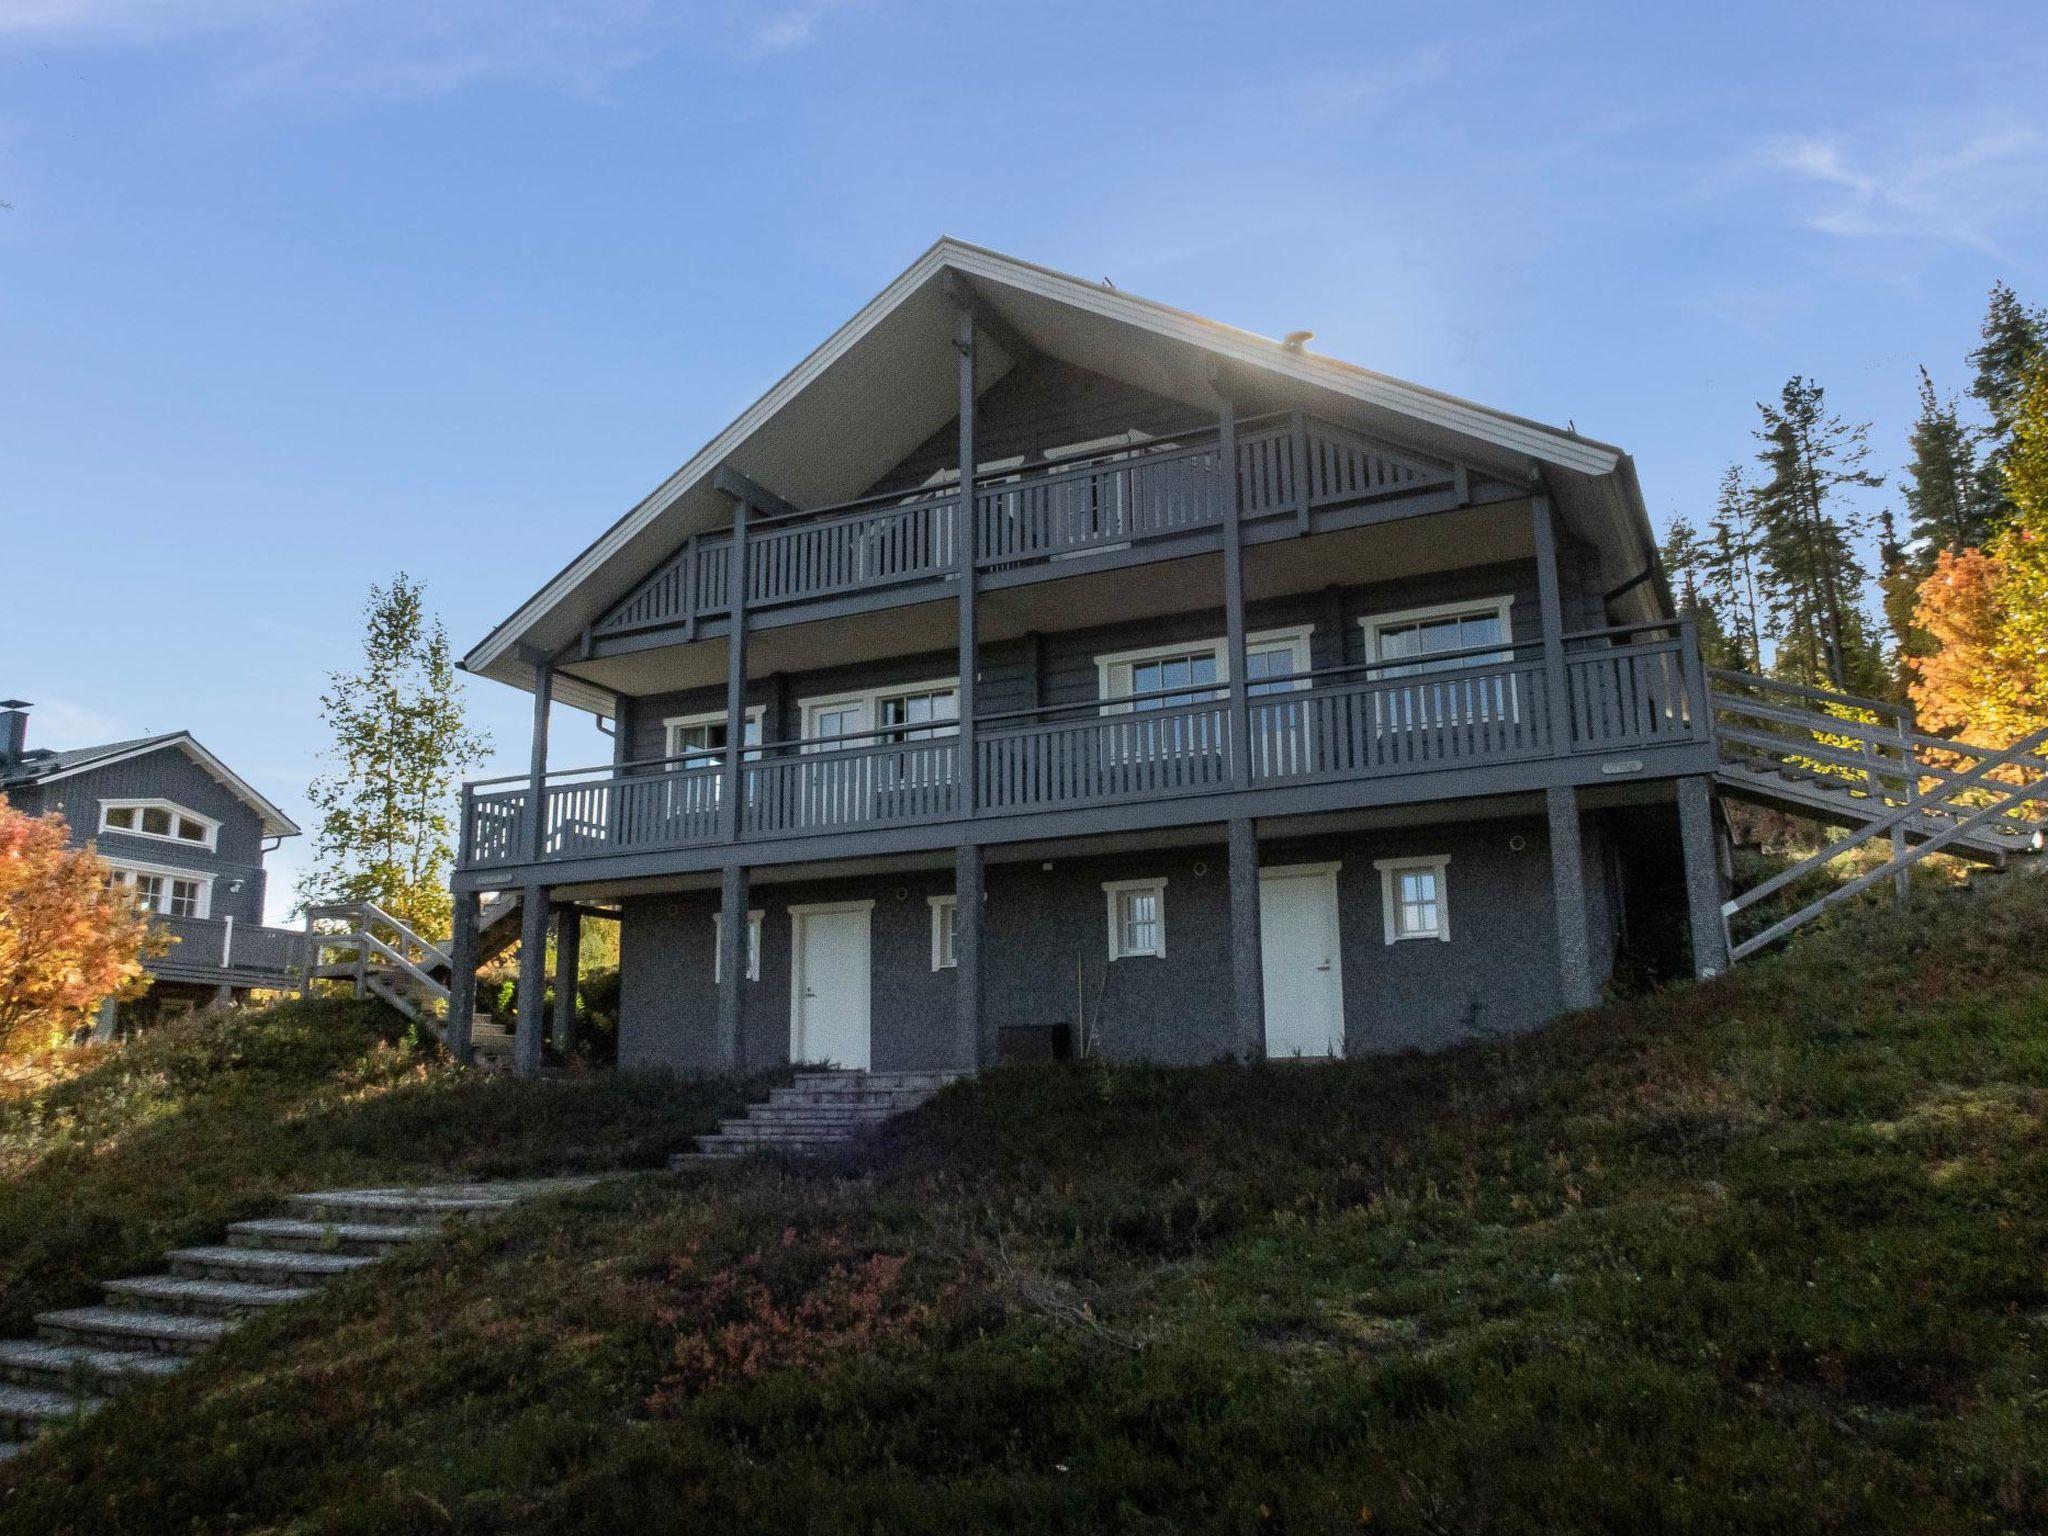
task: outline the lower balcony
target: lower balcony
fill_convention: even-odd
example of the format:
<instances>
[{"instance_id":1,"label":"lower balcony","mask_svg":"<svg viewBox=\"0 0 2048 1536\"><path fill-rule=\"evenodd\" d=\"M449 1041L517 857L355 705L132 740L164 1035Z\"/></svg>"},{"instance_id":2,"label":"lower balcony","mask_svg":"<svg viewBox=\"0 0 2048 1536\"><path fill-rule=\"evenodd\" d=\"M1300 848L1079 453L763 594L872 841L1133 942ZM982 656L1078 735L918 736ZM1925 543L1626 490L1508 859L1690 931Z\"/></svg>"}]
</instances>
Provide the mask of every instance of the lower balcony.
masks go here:
<instances>
[{"instance_id":1,"label":"lower balcony","mask_svg":"<svg viewBox=\"0 0 2048 1536\"><path fill-rule=\"evenodd\" d=\"M152 916L151 931L176 940L166 952L146 962L148 972L160 979L248 987L282 988L298 986L306 935L297 931L239 922L231 918Z\"/></svg>"},{"instance_id":2,"label":"lower balcony","mask_svg":"<svg viewBox=\"0 0 2048 1536\"><path fill-rule=\"evenodd\" d=\"M945 845L971 823L976 840L1001 841L1519 791L1553 784L1710 771L1711 748L1698 653L1688 626L1649 625L1567 636L1558 655L1535 643L1432 656L1425 662L1346 667L1257 680L1246 700L1220 690L1051 705L973 721L971 795L961 771L964 738L952 725L900 733L771 742L747 749L734 811L730 766L719 753L550 773L538 788L527 778L478 782L465 788L460 869L468 889L489 888L510 869L544 867L548 881L714 868L738 842L754 863L855 856Z\"/></svg>"}]
</instances>

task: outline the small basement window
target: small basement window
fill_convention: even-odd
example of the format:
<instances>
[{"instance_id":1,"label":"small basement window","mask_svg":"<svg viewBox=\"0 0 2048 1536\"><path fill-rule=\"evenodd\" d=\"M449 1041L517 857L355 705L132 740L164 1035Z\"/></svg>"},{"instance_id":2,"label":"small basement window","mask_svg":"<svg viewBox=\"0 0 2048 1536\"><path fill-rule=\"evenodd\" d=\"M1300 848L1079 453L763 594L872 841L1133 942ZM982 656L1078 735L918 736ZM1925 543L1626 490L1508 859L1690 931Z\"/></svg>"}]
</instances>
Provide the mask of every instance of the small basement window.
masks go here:
<instances>
[{"instance_id":1,"label":"small basement window","mask_svg":"<svg viewBox=\"0 0 2048 1536\"><path fill-rule=\"evenodd\" d=\"M957 897L952 895L928 896L931 913L931 967L933 971L957 967L956 933L957 929Z\"/></svg>"},{"instance_id":2,"label":"small basement window","mask_svg":"<svg viewBox=\"0 0 2048 1536\"><path fill-rule=\"evenodd\" d=\"M1381 875L1385 943L1389 945L1407 939L1449 940L1448 901L1446 874L1449 855L1379 860L1374 863Z\"/></svg>"},{"instance_id":3,"label":"small basement window","mask_svg":"<svg viewBox=\"0 0 2048 1536\"><path fill-rule=\"evenodd\" d=\"M748 949L745 978L750 981L759 981L761 973L761 950L764 910L751 910L748 915ZM713 985L722 984L723 936L723 911L713 913L714 926Z\"/></svg>"},{"instance_id":4,"label":"small basement window","mask_svg":"<svg viewBox=\"0 0 2048 1536\"><path fill-rule=\"evenodd\" d=\"M1109 959L1113 961L1133 957L1163 957L1165 952L1164 915L1165 878L1104 882L1103 887L1106 895Z\"/></svg>"}]
</instances>

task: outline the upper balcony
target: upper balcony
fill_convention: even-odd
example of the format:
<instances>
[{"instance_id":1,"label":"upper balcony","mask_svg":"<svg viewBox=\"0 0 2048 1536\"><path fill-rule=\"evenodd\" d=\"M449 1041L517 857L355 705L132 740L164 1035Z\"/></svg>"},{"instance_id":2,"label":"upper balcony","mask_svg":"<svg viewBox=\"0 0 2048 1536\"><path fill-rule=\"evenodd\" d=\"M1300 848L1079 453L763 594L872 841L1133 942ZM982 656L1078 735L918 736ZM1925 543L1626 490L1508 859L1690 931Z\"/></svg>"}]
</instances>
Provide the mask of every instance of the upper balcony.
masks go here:
<instances>
[{"instance_id":1,"label":"upper balcony","mask_svg":"<svg viewBox=\"0 0 2048 1536\"><path fill-rule=\"evenodd\" d=\"M1551 785L1711 771L1711 746L1701 663L1688 624L1629 625L1563 636L1562 644L1508 643L1406 663L1338 667L1256 679L1247 696L1230 686L1036 707L972 720L972 774L965 774L957 723L749 745L737 768L720 752L548 773L536 799L531 779L482 781L465 787L460 870L470 889L515 881L514 869L543 866L549 881L634 877L716 867L741 844L750 863L834 858L942 847L968 836L995 842L1526 791Z\"/></svg>"},{"instance_id":2,"label":"upper balcony","mask_svg":"<svg viewBox=\"0 0 2048 1536\"><path fill-rule=\"evenodd\" d=\"M1123 443L1051 465L980 468L973 493L979 590L990 591L1129 564L1179 558L1217 548L1227 501L1218 428L1207 428L1140 445ZM958 584L960 497L957 474L947 486L756 518L746 524L744 601L749 627L764 628L944 597ZM1527 494L1525 490L1473 481L1462 467L1401 453L1310 415L1294 412L1245 420L1234 435L1242 541L1249 544L1367 525L1391 515L1411 516ZM586 658L613 656L725 632L733 607L732 532L696 534L591 626L581 647Z\"/></svg>"}]
</instances>

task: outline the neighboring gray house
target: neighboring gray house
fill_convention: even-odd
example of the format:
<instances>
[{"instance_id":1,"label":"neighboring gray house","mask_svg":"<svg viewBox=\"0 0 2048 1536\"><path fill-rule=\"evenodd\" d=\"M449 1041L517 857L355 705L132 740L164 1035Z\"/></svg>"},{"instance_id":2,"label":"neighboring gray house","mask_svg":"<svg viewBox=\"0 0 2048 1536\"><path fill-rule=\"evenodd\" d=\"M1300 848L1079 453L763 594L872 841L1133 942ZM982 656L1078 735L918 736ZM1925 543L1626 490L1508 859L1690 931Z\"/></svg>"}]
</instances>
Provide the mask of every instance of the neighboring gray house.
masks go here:
<instances>
[{"instance_id":1,"label":"neighboring gray house","mask_svg":"<svg viewBox=\"0 0 2048 1536\"><path fill-rule=\"evenodd\" d=\"M27 746L29 704L0 700L0 794L27 814L63 813L75 844L93 844L117 883L129 887L154 914L153 923L178 941L147 965L154 982L145 995L122 1007L122 1017L143 1020L244 997L252 990L298 986L298 933L262 926L267 879L262 858L299 827L184 731L65 751L33 750Z\"/></svg>"},{"instance_id":2,"label":"neighboring gray house","mask_svg":"<svg viewBox=\"0 0 2048 1536\"><path fill-rule=\"evenodd\" d=\"M1059 1040L1108 1055L1176 1062L1424 1049L1530 1026L1599 997L1621 959L1655 975L1727 964L1705 674L1665 586L1632 463L1619 449L1370 372L968 245L943 240L469 653L467 668L535 694L534 771L466 790L455 934L460 974L485 890L524 897L522 1065L540 1060L540 959L549 913L616 912L622 924L621 1064L696 1069L800 1060L878 1069L970 1068ZM549 701L613 721L612 762L548 772ZM962 517L960 464L975 464L970 515ZM468 989L457 986L453 1038L463 1043Z\"/></svg>"}]
</instances>

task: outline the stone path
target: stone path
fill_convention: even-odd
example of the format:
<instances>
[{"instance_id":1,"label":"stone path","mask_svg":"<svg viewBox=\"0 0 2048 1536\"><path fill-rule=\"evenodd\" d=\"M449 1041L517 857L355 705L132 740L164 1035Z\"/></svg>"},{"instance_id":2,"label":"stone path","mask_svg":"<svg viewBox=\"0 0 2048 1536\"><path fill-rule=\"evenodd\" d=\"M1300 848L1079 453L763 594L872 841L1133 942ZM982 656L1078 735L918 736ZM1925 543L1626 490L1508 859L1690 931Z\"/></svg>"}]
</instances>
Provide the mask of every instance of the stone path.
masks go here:
<instances>
[{"instance_id":1,"label":"stone path","mask_svg":"<svg viewBox=\"0 0 2048 1536\"><path fill-rule=\"evenodd\" d=\"M174 1374L250 1315L313 1296L324 1283L436 1234L443 1220L508 1209L524 1200L590 1185L588 1177L450 1185L322 1191L292 1196L288 1215L234 1223L219 1243L172 1250L166 1273L103 1282L101 1304L45 1312L36 1317L40 1337L0 1341L0 1461L17 1454L46 1427L88 1415L130 1382L156 1380Z\"/></svg>"},{"instance_id":2,"label":"stone path","mask_svg":"<svg viewBox=\"0 0 2048 1536\"><path fill-rule=\"evenodd\" d=\"M751 1153L818 1154L844 1147L867 1128L918 1105L962 1074L948 1071L907 1072L799 1071L791 1085L772 1089L769 1099L750 1105L744 1117L724 1120L719 1132L697 1137L699 1152L672 1157L672 1169L708 1160L731 1160Z\"/></svg>"}]
</instances>

